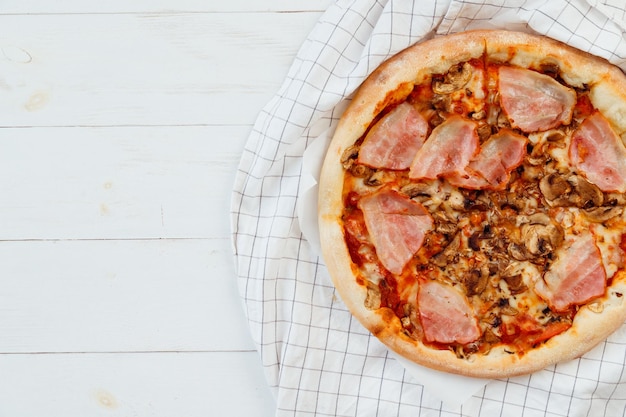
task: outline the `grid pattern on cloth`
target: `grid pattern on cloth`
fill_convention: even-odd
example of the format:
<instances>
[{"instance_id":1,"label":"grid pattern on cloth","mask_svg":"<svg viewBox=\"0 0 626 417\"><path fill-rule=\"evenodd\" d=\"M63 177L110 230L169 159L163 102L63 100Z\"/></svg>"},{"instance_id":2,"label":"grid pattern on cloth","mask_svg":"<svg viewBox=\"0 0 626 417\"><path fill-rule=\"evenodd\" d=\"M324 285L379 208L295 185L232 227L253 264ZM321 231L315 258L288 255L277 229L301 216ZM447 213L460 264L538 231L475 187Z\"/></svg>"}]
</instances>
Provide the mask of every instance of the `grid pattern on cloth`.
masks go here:
<instances>
[{"instance_id":1,"label":"grid pattern on cloth","mask_svg":"<svg viewBox=\"0 0 626 417\"><path fill-rule=\"evenodd\" d=\"M231 203L233 242L239 287L254 342L258 347L266 375L276 397L277 416L616 416L626 415L626 325L579 360L554 366L527 376L492 381L460 406L451 406L425 395L424 387L391 354L352 317L335 291L325 266L314 247L303 236L296 216L304 151L317 137L334 128L351 95L368 74L385 59L409 45L433 36L478 28L507 28L542 33L603 57L626 70L626 43L624 39L626 7L621 0L351 0L337 0L323 15L299 51L278 93L262 110L252 130L241 159Z\"/></svg>"}]
</instances>

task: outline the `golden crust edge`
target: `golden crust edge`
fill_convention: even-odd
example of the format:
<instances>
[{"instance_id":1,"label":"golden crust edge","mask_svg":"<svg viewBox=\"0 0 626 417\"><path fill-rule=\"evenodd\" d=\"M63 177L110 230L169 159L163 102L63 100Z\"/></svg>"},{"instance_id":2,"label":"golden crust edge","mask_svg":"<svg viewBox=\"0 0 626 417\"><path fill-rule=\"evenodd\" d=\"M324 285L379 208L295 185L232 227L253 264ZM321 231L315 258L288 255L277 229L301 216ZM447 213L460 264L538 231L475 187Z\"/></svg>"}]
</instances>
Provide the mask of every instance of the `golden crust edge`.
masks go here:
<instances>
[{"instance_id":1,"label":"golden crust edge","mask_svg":"<svg viewBox=\"0 0 626 417\"><path fill-rule=\"evenodd\" d=\"M399 340L394 333L399 323L392 325L386 334L376 336L393 351L412 361L441 371L479 378L497 378L510 377L532 373L558 363L565 362L579 358L602 342L623 324L626 318L626 272L620 271L613 279L613 285L608 288L605 296L590 303L602 305L603 311L595 312L587 305L581 307L575 317L572 327L521 356L504 352L502 348L496 348L496 351L484 356L474 355L467 359L459 359L452 351L429 349L417 342L411 341L406 343L408 338L403 336ZM602 326L598 326L596 319L598 314L602 314ZM618 297L616 293L623 294Z\"/></svg>"},{"instance_id":2,"label":"golden crust edge","mask_svg":"<svg viewBox=\"0 0 626 417\"><path fill-rule=\"evenodd\" d=\"M385 62L366 79L341 118L327 152L320 175L319 210L319 231L322 244L322 254L332 280L343 302L360 323L393 351L414 362L441 371L481 378L499 378L526 374L537 371L555 363L574 359L589 351L616 330L626 319L626 272L622 271L613 278L614 286L624 291L624 297L618 297L607 304L603 320L604 326L600 329L590 317L594 313L585 305L577 315L572 328L552 338L540 347L520 356L503 352L482 356L475 355L471 361L461 360L451 351L431 349L405 335L399 320L395 315L391 317L387 309L371 310L365 309L366 288L358 284L354 278L350 256L344 240L341 214L343 207L343 168L339 162L343 151L362 135L371 121L382 109L390 91L395 91L403 84L420 83L422 78L431 73L444 73L453 64L481 56L485 51L489 54L503 53L506 47L509 54L511 45L517 45L516 58L508 61L516 65L531 67L543 61L537 55L533 61L527 57L525 66L520 48L529 47L558 62L566 82L576 85L581 82L586 74L592 73L590 81L592 103L601 110L609 111L608 118L621 134L626 131L626 80L623 73L604 60L551 39L519 32L479 30L433 39L410 47ZM613 100L624 102L615 110L615 103L604 103L601 97L605 90L611 91ZM462 39L466 48L455 54L442 55L441 50L453 50ZM611 85L623 86L619 91L612 91ZM410 69L418 64L422 67L417 71ZM575 77L567 77L567 70Z\"/></svg>"}]
</instances>

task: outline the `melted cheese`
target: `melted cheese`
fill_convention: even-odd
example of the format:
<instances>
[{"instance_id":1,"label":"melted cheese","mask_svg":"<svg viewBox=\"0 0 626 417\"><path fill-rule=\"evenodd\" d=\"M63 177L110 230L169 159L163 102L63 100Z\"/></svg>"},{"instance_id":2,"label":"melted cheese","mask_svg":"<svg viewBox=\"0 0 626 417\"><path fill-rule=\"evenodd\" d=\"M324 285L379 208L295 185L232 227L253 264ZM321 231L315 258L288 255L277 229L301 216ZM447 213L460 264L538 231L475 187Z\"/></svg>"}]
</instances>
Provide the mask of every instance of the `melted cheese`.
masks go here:
<instances>
[{"instance_id":1,"label":"melted cheese","mask_svg":"<svg viewBox=\"0 0 626 417\"><path fill-rule=\"evenodd\" d=\"M459 109L463 109L463 113L467 115L477 114L485 110L486 86L486 76L484 70L476 66L472 66L472 74L468 82L464 86L464 87L454 92L450 95L451 101L451 108L447 109L451 113L459 113Z\"/></svg>"},{"instance_id":2,"label":"melted cheese","mask_svg":"<svg viewBox=\"0 0 626 417\"><path fill-rule=\"evenodd\" d=\"M594 224L591 229L596 238L596 244L601 254L603 264L608 278L612 277L618 270L624 267L625 259L620 247L623 231L626 230L626 222L624 219L624 214L618 218L612 220L613 227L608 228L602 224ZM615 227L615 223L622 226Z\"/></svg>"}]
</instances>

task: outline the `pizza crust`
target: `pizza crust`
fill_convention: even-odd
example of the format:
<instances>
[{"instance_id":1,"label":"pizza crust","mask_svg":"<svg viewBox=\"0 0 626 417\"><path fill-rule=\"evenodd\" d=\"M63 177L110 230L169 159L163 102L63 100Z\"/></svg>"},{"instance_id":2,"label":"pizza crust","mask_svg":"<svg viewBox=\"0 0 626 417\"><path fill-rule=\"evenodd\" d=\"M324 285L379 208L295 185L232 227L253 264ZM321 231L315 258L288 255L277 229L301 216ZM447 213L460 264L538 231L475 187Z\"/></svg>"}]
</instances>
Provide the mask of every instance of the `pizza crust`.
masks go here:
<instances>
[{"instance_id":1,"label":"pizza crust","mask_svg":"<svg viewBox=\"0 0 626 417\"><path fill-rule=\"evenodd\" d=\"M323 256L333 282L346 306L363 325L393 351L414 362L438 370L476 377L499 378L530 373L557 362L576 358L588 351L603 340L626 320L626 272L620 272L613 277L612 284L604 298L580 309L570 329L522 355L508 353L502 348L495 348L486 355L473 355L466 359L459 359L453 351L432 349L406 335L399 318L388 308L372 310L365 307L368 290L355 279L356 270L345 242L342 219L344 170L340 160L344 151L363 135L370 123L388 104L404 100L414 86L428 79L429 74L445 73L452 65L482 56L486 52L491 59L529 68L538 68L546 64L557 65L560 70L559 76L572 86L590 86L590 98L595 107L601 110L620 134L626 133L626 82L622 73L603 59L590 55L548 38L515 32L481 30L436 38L408 48L384 63L367 78L355 95L339 123L329 148L321 171L319 200L319 227ZM596 323L601 314L602 326Z\"/></svg>"}]
</instances>

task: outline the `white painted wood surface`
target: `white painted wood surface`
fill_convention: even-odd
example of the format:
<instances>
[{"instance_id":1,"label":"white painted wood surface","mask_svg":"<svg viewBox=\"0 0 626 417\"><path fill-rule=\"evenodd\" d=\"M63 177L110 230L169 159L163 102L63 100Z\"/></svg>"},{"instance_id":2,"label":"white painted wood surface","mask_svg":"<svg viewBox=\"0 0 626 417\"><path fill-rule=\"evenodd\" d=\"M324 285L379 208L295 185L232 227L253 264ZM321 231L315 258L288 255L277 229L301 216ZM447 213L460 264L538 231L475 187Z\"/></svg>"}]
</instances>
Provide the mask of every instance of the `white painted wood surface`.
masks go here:
<instances>
[{"instance_id":1,"label":"white painted wood surface","mask_svg":"<svg viewBox=\"0 0 626 417\"><path fill-rule=\"evenodd\" d=\"M0 416L273 416L274 404L248 331L236 285L229 230L229 202L236 169L242 149L258 112L278 89L301 43L331 0L183 0L83 2L32 2L5 0L0 3L0 359Z\"/></svg>"}]
</instances>

